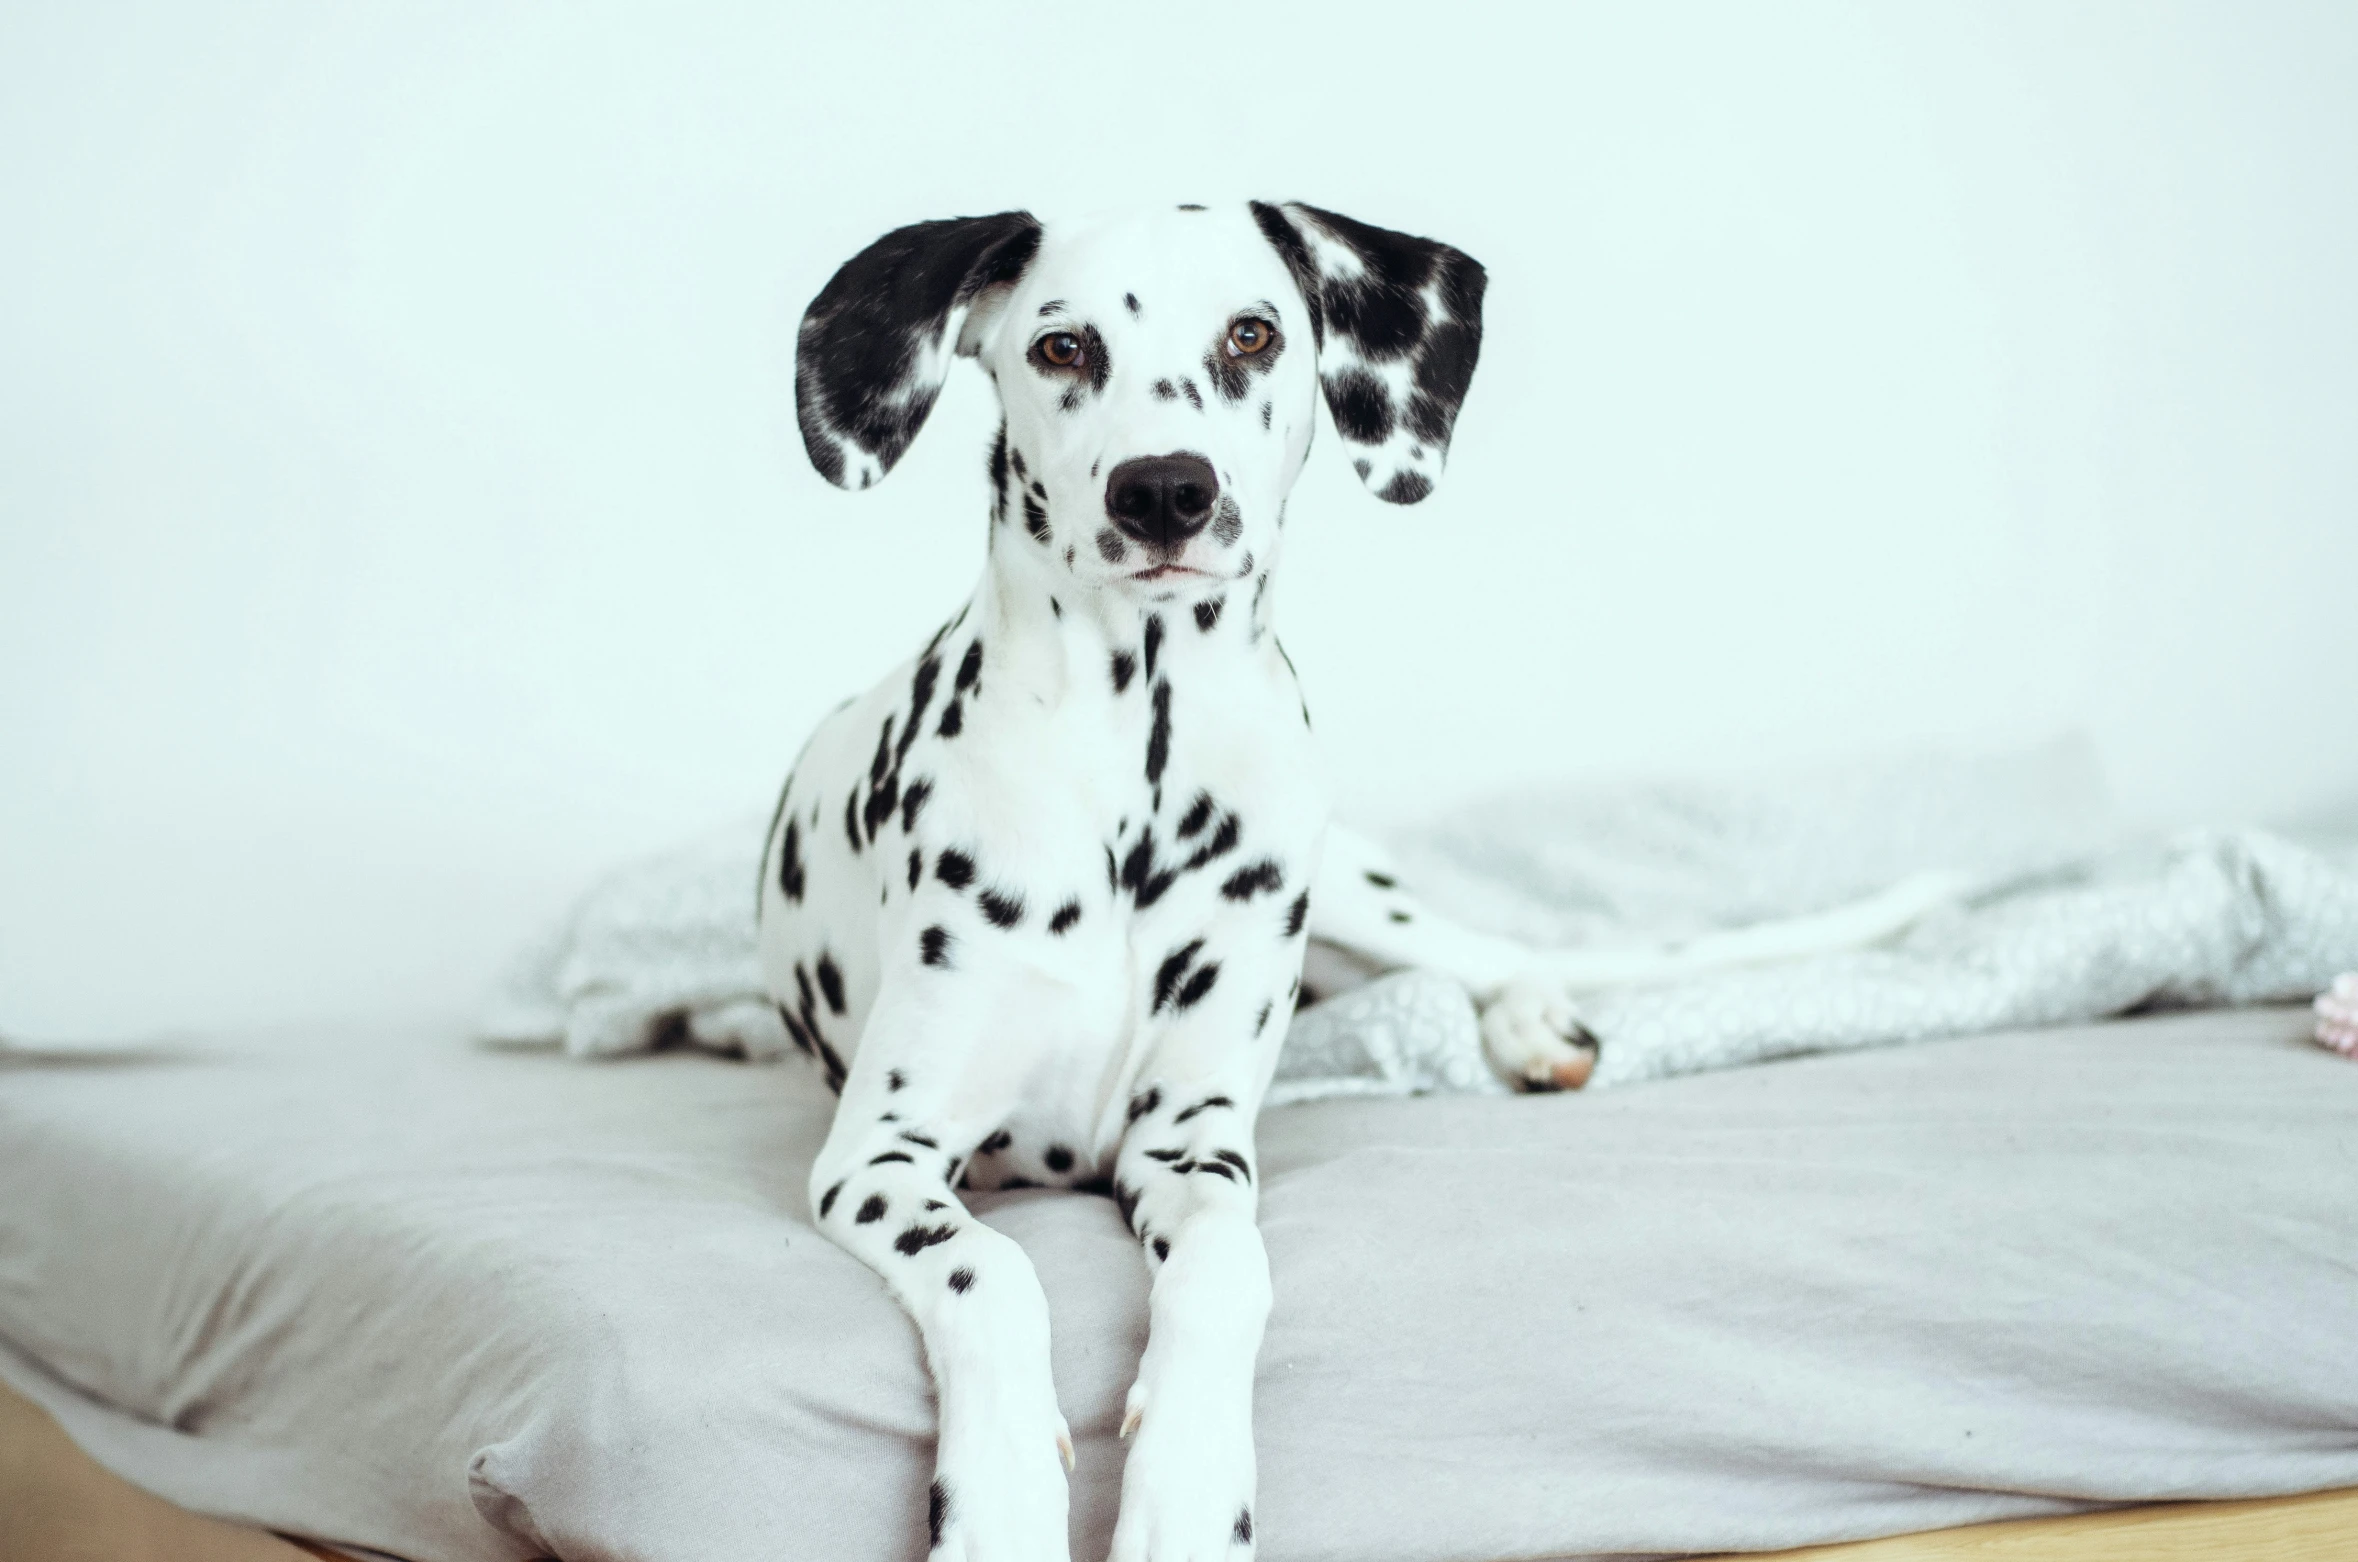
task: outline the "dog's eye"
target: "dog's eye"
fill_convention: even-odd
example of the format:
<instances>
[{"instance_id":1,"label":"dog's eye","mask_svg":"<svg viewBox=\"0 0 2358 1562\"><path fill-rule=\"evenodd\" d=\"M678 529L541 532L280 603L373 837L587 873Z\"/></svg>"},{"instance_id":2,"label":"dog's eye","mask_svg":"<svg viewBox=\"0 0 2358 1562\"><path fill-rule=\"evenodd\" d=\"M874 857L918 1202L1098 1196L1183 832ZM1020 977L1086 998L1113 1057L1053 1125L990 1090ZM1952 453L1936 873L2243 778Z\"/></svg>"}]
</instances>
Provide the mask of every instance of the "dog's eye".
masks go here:
<instances>
[{"instance_id":1,"label":"dog's eye","mask_svg":"<svg viewBox=\"0 0 2358 1562\"><path fill-rule=\"evenodd\" d=\"M1045 363L1056 368L1070 368L1080 363L1083 355L1083 345L1079 337L1070 332L1056 332L1041 338L1034 348L1035 353Z\"/></svg>"},{"instance_id":2,"label":"dog's eye","mask_svg":"<svg viewBox=\"0 0 2358 1562\"><path fill-rule=\"evenodd\" d=\"M1238 355L1253 355L1262 352L1275 337L1275 328L1267 321L1252 316L1234 322L1229 333L1228 346L1231 353Z\"/></svg>"}]
</instances>

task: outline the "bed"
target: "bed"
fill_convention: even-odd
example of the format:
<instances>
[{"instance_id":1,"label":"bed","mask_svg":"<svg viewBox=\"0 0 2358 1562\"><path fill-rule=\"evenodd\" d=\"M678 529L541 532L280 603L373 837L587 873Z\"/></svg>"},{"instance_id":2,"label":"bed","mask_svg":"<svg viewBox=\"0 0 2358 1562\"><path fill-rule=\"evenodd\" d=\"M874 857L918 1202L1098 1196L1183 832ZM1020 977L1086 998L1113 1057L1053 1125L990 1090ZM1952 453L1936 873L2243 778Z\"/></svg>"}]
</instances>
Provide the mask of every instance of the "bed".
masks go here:
<instances>
[{"instance_id":1,"label":"bed","mask_svg":"<svg viewBox=\"0 0 2358 1562\"><path fill-rule=\"evenodd\" d=\"M1278 1293L1258 1384L1262 1556L1408 1561L1754 1551L2151 1501L2272 1497L2358 1486L2358 1072L2304 1041L2305 1014L2270 1009L2171 1015L1808 1059L1572 1097L1328 1101L1274 1110L1263 1121L1264 1219ZM466 1045L452 1030L298 1031L104 1057L13 1056L0 1070L0 1369L110 1470L195 1511L406 1559L920 1556L932 1409L912 1331L871 1276L807 1228L800 1186L830 1100L807 1072L674 1053L591 1065ZM1081 1451L1072 1497L1076 1556L1101 1555L1119 1487L1114 1423L1143 1332L1145 1272L1108 1201L1018 1192L976 1206L1033 1252L1053 1307L1059 1392Z\"/></svg>"}]
</instances>

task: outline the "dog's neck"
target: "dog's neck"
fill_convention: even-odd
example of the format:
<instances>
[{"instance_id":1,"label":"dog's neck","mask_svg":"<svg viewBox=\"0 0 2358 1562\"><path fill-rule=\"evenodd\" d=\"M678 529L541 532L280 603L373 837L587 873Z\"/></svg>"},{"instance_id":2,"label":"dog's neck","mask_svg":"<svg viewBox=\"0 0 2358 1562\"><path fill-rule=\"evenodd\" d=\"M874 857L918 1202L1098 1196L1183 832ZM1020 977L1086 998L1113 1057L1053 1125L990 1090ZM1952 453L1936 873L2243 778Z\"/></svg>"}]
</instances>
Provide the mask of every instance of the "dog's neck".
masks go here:
<instances>
[{"instance_id":1,"label":"dog's neck","mask_svg":"<svg viewBox=\"0 0 2358 1562\"><path fill-rule=\"evenodd\" d=\"M1061 552L1037 548L1007 525L994 525L988 564L967 614L987 639L992 669L1008 680L998 687L1023 690L1046 704L1060 704L1067 690L1110 690L1117 656L1131 658L1131 680L1146 681L1147 643L1154 642L1153 673L1184 667L1214 678L1260 676L1282 660L1273 633L1277 559L1253 558L1250 572L1224 581L1197 581L1166 594L1081 583L1061 567Z\"/></svg>"}]
</instances>

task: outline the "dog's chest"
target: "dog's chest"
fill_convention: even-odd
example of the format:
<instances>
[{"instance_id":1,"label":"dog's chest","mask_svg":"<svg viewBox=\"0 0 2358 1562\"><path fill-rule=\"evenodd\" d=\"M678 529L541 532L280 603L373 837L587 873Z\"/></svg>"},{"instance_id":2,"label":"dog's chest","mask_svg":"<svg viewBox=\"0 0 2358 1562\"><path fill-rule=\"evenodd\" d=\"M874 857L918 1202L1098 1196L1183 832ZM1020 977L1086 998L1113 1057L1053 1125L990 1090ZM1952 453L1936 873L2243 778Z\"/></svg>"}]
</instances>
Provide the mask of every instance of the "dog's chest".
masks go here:
<instances>
[{"instance_id":1,"label":"dog's chest","mask_svg":"<svg viewBox=\"0 0 2358 1562\"><path fill-rule=\"evenodd\" d=\"M811 742L782 803L764 886L763 958L771 984L833 1078L851 1067L881 986L913 980L954 1009L970 1001L1008 1010L982 1045L1015 1090L1016 1161L973 1168L978 1181L1084 1181L1118 1134L1126 1093L1158 1028L1188 976L1245 944L1266 963L1286 898L1308 884L1324 827L1324 805L1299 694L1276 642L1238 627L1225 645L1182 618L1184 639L1150 619L1132 633L1095 643L1069 622L1029 636L978 609L912 665L827 721ZM1201 956L1174 977L1172 955L1193 945Z\"/></svg>"}]
</instances>

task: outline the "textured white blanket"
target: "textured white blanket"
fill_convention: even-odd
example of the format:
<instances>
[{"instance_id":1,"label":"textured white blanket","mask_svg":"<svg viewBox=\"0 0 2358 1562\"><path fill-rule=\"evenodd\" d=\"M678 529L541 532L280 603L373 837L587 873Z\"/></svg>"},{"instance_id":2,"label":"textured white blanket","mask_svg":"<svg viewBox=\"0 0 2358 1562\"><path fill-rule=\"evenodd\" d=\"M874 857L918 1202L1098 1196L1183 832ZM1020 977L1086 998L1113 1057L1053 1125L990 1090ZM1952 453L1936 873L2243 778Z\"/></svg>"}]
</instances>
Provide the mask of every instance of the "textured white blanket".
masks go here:
<instances>
[{"instance_id":1,"label":"textured white blanket","mask_svg":"<svg viewBox=\"0 0 2358 1562\"><path fill-rule=\"evenodd\" d=\"M1786 781L1558 787L1455 812L1390 839L1416 886L1443 911L1540 945L1592 946L1667 940L1830 907L1933 869L1965 873L1974 890L1884 946L1591 995L1582 1012L1604 1047L1591 1089L1797 1054L2103 1017L2144 1008L2305 1000L2358 962L2358 851L2312 849L2256 830L2131 841L2114 828L2087 752L2071 743L1975 762L1919 756ZM612 873L519 962L479 1027L486 1039L598 1056L680 1043L767 1059L791 1050L757 976L753 914L761 821L753 817L695 844ZM1470 1001L1454 984L1426 972L1396 974L1302 1012L1288 1034L1272 1102L1337 1095L1504 1090L1483 1061Z\"/></svg>"}]
</instances>

